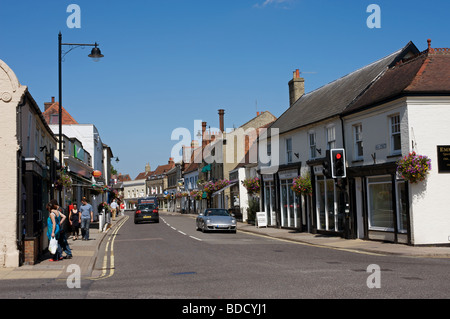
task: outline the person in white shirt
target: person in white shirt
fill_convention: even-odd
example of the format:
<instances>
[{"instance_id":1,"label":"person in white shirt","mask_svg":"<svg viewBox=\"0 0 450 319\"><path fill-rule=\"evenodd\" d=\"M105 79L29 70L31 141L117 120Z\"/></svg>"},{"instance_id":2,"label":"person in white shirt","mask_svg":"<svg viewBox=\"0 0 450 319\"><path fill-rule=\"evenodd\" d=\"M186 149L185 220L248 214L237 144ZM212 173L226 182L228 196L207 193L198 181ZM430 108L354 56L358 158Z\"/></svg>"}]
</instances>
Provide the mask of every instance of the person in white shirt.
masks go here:
<instances>
[{"instance_id":1,"label":"person in white shirt","mask_svg":"<svg viewBox=\"0 0 450 319\"><path fill-rule=\"evenodd\" d=\"M111 207L112 219L114 222L116 218L116 216L118 205L115 199L114 199L110 206Z\"/></svg>"}]
</instances>

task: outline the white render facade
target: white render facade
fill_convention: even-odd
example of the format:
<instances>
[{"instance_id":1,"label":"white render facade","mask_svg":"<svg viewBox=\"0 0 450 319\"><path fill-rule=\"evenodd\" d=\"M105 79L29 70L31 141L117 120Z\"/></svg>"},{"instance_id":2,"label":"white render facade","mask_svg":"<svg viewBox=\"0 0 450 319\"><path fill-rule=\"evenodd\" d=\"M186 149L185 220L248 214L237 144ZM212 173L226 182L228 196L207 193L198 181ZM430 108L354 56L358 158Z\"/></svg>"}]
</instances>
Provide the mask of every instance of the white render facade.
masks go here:
<instances>
[{"instance_id":1,"label":"white render facade","mask_svg":"<svg viewBox=\"0 0 450 319\"><path fill-rule=\"evenodd\" d=\"M294 228L315 233L335 234L348 238L358 238L416 245L450 245L450 212L447 206L448 186L450 182L450 127L447 122L450 117L450 49L431 49L429 40L429 49L421 52L410 42L407 46L391 55L301 97L268 130L278 128L281 132L278 138L279 150L272 156L278 156L279 166L276 174L262 175L262 203L270 225L278 227ZM431 169L425 180L413 184L397 173L397 162L412 151L419 155L427 156L431 161ZM344 148L346 156L346 177L337 181L324 175L323 171L327 149ZM310 174L313 192L311 196L297 195L291 189L294 177ZM274 152L274 141L269 140L269 148ZM367 86L358 86L362 79L366 81ZM339 107L334 103L341 98ZM348 100L342 99L348 93Z\"/></svg>"},{"instance_id":2,"label":"white render facade","mask_svg":"<svg viewBox=\"0 0 450 319\"><path fill-rule=\"evenodd\" d=\"M16 267L22 264L34 264L42 250L46 248L48 243L46 235L46 219L48 215L45 208L46 203L56 194L51 185L56 177L53 153L56 147L56 139L45 121L39 108L28 90L27 86L21 85L16 76L6 63L0 60L0 106L1 110L0 125L0 174L2 181L0 188L0 198L2 205L0 212L0 267Z\"/></svg>"},{"instance_id":3,"label":"white render facade","mask_svg":"<svg viewBox=\"0 0 450 319\"><path fill-rule=\"evenodd\" d=\"M109 162L109 158L104 158L104 151L102 141L99 133L94 124L66 124L62 126L63 134L69 137L73 137L79 140L82 144L84 149L90 154L90 158L92 170L99 170L102 174L98 180L103 181L106 186L109 181L104 179L109 177L109 173L104 171L106 167L103 162ZM107 200L101 195L96 196L94 195L88 198L90 204L93 206L95 215L97 215L97 208L100 203ZM49 125L56 136L59 132L59 125Z\"/></svg>"}]
</instances>

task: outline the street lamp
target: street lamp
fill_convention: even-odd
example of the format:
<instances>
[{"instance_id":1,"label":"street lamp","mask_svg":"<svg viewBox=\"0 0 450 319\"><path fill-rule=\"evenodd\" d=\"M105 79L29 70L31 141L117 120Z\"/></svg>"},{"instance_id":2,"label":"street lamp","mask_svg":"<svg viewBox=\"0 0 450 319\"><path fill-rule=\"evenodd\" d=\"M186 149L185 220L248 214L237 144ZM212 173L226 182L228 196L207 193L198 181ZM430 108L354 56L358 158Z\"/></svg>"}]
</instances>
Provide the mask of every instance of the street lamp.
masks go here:
<instances>
[{"instance_id":1,"label":"street lamp","mask_svg":"<svg viewBox=\"0 0 450 319\"><path fill-rule=\"evenodd\" d=\"M59 146L59 159L61 168L63 164L62 145L63 141L62 140L62 61L65 55L66 55L75 48L89 46L94 46L89 57L93 58L96 63L100 58L104 57L99 48L97 43L93 44L66 43L62 43L62 35L59 31L58 40L58 60L59 98L59 136L58 134L59 142L58 140ZM62 46L70 46L71 48L63 54L62 50ZM62 194L60 191L59 198L59 203L62 207Z\"/></svg>"}]
</instances>

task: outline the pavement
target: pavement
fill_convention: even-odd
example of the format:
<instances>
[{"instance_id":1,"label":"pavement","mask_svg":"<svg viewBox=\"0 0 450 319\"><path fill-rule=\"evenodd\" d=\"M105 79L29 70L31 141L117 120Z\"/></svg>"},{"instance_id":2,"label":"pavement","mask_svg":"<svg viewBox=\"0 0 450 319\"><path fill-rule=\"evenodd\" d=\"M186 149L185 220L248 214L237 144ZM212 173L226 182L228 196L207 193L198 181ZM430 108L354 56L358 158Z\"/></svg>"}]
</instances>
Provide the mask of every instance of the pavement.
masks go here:
<instances>
[{"instance_id":1,"label":"pavement","mask_svg":"<svg viewBox=\"0 0 450 319\"><path fill-rule=\"evenodd\" d=\"M238 222L238 232L244 232L259 236L267 237L279 240L294 242L298 244L328 249L340 250L354 253L387 256L387 255L414 258L450 258L450 247L422 246L413 246L383 242L358 239L345 239L338 237L300 232L290 229L285 229L269 227L257 227L251 224ZM101 243L107 238L108 234L111 235L125 217L120 215L115 221L112 221L112 227L106 232L102 232L95 228L95 222L90 229L90 240L86 241L78 240L73 241L70 236L68 240L73 254L73 259L66 259L56 262L50 262L50 255L43 256L42 260L33 265L25 265L15 268L0 268L0 280L23 279L67 279L73 272L69 266L72 265L79 265L81 272L81 278L96 279L91 277L95 266ZM181 215L178 213L160 212L164 214ZM195 215L185 215L195 219Z\"/></svg>"}]
</instances>

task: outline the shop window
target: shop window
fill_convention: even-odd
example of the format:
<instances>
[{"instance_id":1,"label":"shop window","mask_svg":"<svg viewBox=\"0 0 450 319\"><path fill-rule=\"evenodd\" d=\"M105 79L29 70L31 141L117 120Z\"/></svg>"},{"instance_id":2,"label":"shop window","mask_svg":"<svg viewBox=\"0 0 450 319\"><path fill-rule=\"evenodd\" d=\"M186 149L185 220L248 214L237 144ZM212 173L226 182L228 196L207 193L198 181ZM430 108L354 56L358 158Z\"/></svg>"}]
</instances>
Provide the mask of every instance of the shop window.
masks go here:
<instances>
[{"instance_id":1,"label":"shop window","mask_svg":"<svg viewBox=\"0 0 450 319\"><path fill-rule=\"evenodd\" d=\"M284 179L280 180L281 192L281 219L282 227L297 227L297 218L298 212L297 197L292 189L292 185L293 179Z\"/></svg>"},{"instance_id":2,"label":"shop window","mask_svg":"<svg viewBox=\"0 0 450 319\"><path fill-rule=\"evenodd\" d=\"M397 190L397 209L398 227L398 231L402 233L406 233L407 231L407 216L408 202L408 198L406 188L406 181L401 180L396 182Z\"/></svg>"},{"instance_id":3,"label":"shop window","mask_svg":"<svg viewBox=\"0 0 450 319\"><path fill-rule=\"evenodd\" d=\"M269 225L276 225L275 210L275 192L274 183L271 181L267 182L264 182L264 203L265 211L267 216L267 220Z\"/></svg>"},{"instance_id":4,"label":"shop window","mask_svg":"<svg viewBox=\"0 0 450 319\"><path fill-rule=\"evenodd\" d=\"M379 177L370 177L367 179L368 201L369 229L392 231L394 230L394 212L392 202L392 185L391 176L381 176Z\"/></svg>"},{"instance_id":5,"label":"shop window","mask_svg":"<svg viewBox=\"0 0 450 319\"><path fill-rule=\"evenodd\" d=\"M318 230L335 231L343 231L344 227L344 222L342 212L340 213L338 208L339 206L339 193L336 187L333 179L327 179L323 176L319 175L316 178L316 211L318 223Z\"/></svg>"}]
</instances>

